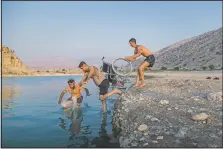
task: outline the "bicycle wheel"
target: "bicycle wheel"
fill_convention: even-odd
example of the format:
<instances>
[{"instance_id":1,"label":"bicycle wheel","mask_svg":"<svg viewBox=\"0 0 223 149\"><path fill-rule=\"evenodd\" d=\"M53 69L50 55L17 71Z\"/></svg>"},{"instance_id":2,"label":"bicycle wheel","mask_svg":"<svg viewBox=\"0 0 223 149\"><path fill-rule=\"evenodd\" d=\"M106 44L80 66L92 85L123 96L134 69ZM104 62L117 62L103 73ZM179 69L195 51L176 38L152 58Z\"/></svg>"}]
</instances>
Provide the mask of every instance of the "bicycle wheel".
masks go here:
<instances>
[{"instance_id":1,"label":"bicycle wheel","mask_svg":"<svg viewBox=\"0 0 223 149\"><path fill-rule=\"evenodd\" d=\"M132 71L132 66L131 62L128 61L122 58L119 58L115 60L112 65L112 68L115 73L121 76L125 76L129 75Z\"/></svg>"}]
</instances>

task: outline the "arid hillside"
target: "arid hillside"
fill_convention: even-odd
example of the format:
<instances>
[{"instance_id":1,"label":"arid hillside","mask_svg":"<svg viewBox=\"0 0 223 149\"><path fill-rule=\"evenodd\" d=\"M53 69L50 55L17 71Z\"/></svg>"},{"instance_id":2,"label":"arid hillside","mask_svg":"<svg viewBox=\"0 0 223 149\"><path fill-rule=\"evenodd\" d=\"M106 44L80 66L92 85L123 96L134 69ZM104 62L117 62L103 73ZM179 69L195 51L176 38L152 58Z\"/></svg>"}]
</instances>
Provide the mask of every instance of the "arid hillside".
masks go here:
<instances>
[{"instance_id":1,"label":"arid hillside","mask_svg":"<svg viewBox=\"0 0 223 149\"><path fill-rule=\"evenodd\" d=\"M222 28L220 28L215 30L207 32L201 35L197 36L178 42L167 47L162 49L155 53L156 61L154 68L162 68L160 67L172 68L176 67L190 69L201 69L205 67L209 67L211 64L215 69L219 69L222 68Z\"/></svg>"},{"instance_id":2,"label":"arid hillside","mask_svg":"<svg viewBox=\"0 0 223 149\"><path fill-rule=\"evenodd\" d=\"M31 74L31 70L23 64L23 62L16 56L15 51L14 51L6 46L2 46L1 50L2 54L2 71L3 75L26 75Z\"/></svg>"}]
</instances>

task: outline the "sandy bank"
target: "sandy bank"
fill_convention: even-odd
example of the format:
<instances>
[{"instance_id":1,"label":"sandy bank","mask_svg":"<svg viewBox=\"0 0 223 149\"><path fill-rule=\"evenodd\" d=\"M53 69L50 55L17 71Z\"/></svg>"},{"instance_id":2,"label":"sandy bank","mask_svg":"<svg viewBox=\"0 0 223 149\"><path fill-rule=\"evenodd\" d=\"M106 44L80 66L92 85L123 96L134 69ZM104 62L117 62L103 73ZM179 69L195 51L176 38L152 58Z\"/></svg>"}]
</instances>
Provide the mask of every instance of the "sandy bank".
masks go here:
<instances>
[{"instance_id":1,"label":"sandy bank","mask_svg":"<svg viewBox=\"0 0 223 149\"><path fill-rule=\"evenodd\" d=\"M54 74L42 74L28 75L3 75L2 78L13 77L31 77L46 76L81 76L84 74L66 74L56 73Z\"/></svg>"},{"instance_id":2,"label":"sandy bank","mask_svg":"<svg viewBox=\"0 0 223 149\"><path fill-rule=\"evenodd\" d=\"M205 79L209 76L213 78L216 77L218 77L222 79L222 71L193 71L189 72L183 71L165 71L161 72L147 71L146 73L145 71L145 76L151 76L162 77L177 79L191 79L195 80L200 79ZM132 75L136 75L136 73L132 73Z\"/></svg>"},{"instance_id":3,"label":"sandy bank","mask_svg":"<svg viewBox=\"0 0 223 149\"><path fill-rule=\"evenodd\" d=\"M222 80L205 80L206 74L202 75L193 74L193 77L189 75L185 77L185 73L170 73L166 72L164 73L149 73L149 75L160 76L146 80L147 85L143 88L131 88L118 99L115 104L112 123L114 128L117 132L117 137L122 148L123 147L222 147ZM202 119L193 120L194 116ZM195 79L195 75L201 79ZM170 76L164 76L170 74ZM199 117L201 112L201 117Z\"/></svg>"}]
</instances>

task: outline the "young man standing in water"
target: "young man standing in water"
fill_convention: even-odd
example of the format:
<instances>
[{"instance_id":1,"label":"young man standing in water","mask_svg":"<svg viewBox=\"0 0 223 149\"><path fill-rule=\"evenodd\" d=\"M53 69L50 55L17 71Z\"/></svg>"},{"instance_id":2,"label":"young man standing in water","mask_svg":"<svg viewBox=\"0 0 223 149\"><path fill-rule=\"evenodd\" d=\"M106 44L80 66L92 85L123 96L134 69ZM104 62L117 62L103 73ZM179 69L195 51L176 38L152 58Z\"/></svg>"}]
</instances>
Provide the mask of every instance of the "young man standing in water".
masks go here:
<instances>
[{"instance_id":1,"label":"young man standing in water","mask_svg":"<svg viewBox=\"0 0 223 149\"><path fill-rule=\"evenodd\" d=\"M97 68L98 67L92 66L88 66L83 60L81 63L80 61L79 67L84 73L84 75L83 80L78 84L80 85L87 84L90 79L94 79L93 80L96 86L98 86L100 90L99 97L100 101L101 100L103 108L103 112L106 112L107 110L106 99L111 96L115 94L121 95L121 91L117 89L112 90L114 91L108 92L109 85L110 85L108 80L106 79L105 78L104 73Z\"/></svg>"},{"instance_id":2,"label":"young man standing in water","mask_svg":"<svg viewBox=\"0 0 223 149\"><path fill-rule=\"evenodd\" d=\"M136 43L136 39L132 38L129 41L130 46L134 48L135 49L134 54L136 55L126 57L125 59L131 62L136 61L136 57L137 58L142 55L147 58L140 64L140 65L138 69L136 82L134 86L135 87L142 87L146 85L144 81L144 69L147 67L151 67L153 66L155 62L155 58L154 56L148 49L141 45L137 45ZM141 84L139 84L139 81L141 77Z\"/></svg>"},{"instance_id":3,"label":"young man standing in water","mask_svg":"<svg viewBox=\"0 0 223 149\"><path fill-rule=\"evenodd\" d=\"M89 92L87 88L82 88L84 87L78 85L78 83L77 85L73 79L69 79L67 83L68 83L68 87L64 90L62 92L60 95L59 99L58 104L61 104L62 100L63 97L66 92L67 94L67 92L71 94L71 97L67 99L69 100L67 101L63 103L62 102L62 107L65 108L67 108L74 103L75 108L76 107L81 105L83 98L83 96L81 94L81 90L87 91L86 92L87 96L89 96Z\"/></svg>"}]
</instances>

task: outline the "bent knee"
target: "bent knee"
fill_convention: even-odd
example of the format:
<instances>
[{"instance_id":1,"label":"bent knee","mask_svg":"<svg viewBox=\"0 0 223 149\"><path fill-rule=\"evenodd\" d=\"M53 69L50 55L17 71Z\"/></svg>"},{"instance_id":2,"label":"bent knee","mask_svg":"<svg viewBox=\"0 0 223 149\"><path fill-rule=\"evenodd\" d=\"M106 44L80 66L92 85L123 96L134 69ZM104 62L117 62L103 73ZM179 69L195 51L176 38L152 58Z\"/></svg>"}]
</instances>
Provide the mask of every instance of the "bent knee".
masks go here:
<instances>
[{"instance_id":1,"label":"bent knee","mask_svg":"<svg viewBox=\"0 0 223 149\"><path fill-rule=\"evenodd\" d=\"M139 71L143 71L143 67L140 66L138 69Z\"/></svg>"}]
</instances>

